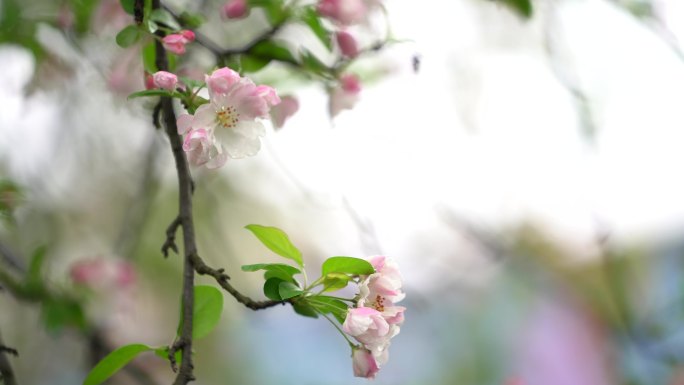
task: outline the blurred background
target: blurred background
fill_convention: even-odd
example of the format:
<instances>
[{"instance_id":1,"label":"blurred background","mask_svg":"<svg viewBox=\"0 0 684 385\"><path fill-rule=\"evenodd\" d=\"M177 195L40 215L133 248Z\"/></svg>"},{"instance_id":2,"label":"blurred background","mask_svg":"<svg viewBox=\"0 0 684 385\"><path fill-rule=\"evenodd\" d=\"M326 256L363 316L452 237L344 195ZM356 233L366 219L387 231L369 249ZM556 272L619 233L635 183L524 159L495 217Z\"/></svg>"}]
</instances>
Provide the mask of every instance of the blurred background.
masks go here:
<instances>
[{"instance_id":1,"label":"blurred background","mask_svg":"<svg viewBox=\"0 0 684 385\"><path fill-rule=\"evenodd\" d=\"M684 384L684 179L679 176L684 159L684 54L684 3L678 0L535 0L529 18L519 1L460 0L386 1L389 23L398 42L356 66L364 81L357 106L330 119L325 88L285 76L281 69L268 67L253 76L299 98L300 110L279 130L270 128L257 157L227 163L221 170L193 169L195 214L200 254L210 265L225 268L236 288L254 298L262 298L260 275L240 272L240 264L281 262L243 227L251 223L280 227L301 250L312 277L324 259L334 255L361 257L382 254L396 258L404 274L406 321L375 384L474 384L533 385ZM131 20L116 1L0 1L0 168L4 209L13 214L0 225L1 269L21 273L43 246L45 279L52 289L84 303L84 316L13 298L0 290L0 331L3 341L21 354L11 360L21 384L79 384L102 351L135 341L158 347L172 342L177 322L181 262L176 254L164 259L160 251L166 228L177 213L177 180L167 137L151 125L149 101L126 101L126 94L143 88L142 67L136 51L117 48L113 36ZM227 295L220 328L195 346L197 384L361 384L368 380L353 378L348 346L327 322L297 316L288 305L253 313ZM170 383L168 363L151 354L142 356L111 383ZM259 13L232 24L207 13L220 26L204 31L227 44L242 45L259 25ZM105 272L89 287L74 284L76 265ZM201 64L208 53L197 47L187 56ZM301 30L282 30L283 38L300 38ZM180 10L184 2L168 1Z\"/></svg>"}]
</instances>

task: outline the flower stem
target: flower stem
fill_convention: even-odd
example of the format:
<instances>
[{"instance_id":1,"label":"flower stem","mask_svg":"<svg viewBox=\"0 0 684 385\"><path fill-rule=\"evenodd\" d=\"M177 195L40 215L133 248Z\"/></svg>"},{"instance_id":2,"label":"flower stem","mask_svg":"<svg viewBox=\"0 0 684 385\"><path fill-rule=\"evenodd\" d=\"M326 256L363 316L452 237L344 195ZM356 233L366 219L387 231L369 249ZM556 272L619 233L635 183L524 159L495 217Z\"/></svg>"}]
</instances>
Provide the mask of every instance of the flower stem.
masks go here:
<instances>
[{"instance_id":1,"label":"flower stem","mask_svg":"<svg viewBox=\"0 0 684 385\"><path fill-rule=\"evenodd\" d=\"M329 321L348 343L352 348L356 347L356 346L347 336L340 328L336 323L325 314L321 312L316 309L317 312Z\"/></svg>"}]
</instances>

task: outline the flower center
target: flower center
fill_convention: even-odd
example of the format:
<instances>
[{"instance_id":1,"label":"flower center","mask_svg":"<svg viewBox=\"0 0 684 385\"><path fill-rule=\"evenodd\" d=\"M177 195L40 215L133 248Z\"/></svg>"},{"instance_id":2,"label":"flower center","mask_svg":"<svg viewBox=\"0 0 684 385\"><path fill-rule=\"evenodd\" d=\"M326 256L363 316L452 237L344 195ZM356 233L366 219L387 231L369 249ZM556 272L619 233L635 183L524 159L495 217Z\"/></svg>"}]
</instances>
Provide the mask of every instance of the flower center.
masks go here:
<instances>
[{"instance_id":1,"label":"flower center","mask_svg":"<svg viewBox=\"0 0 684 385\"><path fill-rule=\"evenodd\" d=\"M384 310L384 299L382 296L378 295L377 295L374 302L372 304L372 308L380 312L383 312Z\"/></svg>"},{"instance_id":2,"label":"flower center","mask_svg":"<svg viewBox=\"0 0 684 385\"><path fill-rule=\"evenodd\" d=\"M239 120L239 115L236 110L233 106L229 106L225 107L221 107L221 109L217 111L216 116L217 114L217 120L218 124L225 128L234 128Z\"/></svg>"}]
</instances>

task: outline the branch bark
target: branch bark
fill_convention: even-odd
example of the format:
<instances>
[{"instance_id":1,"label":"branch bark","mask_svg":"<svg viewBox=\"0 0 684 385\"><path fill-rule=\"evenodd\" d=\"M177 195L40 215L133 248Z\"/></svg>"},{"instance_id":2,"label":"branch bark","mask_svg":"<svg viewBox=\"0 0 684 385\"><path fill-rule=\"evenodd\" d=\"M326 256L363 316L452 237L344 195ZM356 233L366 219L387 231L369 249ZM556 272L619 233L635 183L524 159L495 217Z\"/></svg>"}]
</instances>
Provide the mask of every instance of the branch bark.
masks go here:
<instances>
[{"instance_id":1,"label":"branch bark","mask_svg":"<svg viewBox=\"0 0 684 385\"><path fill-rule=\"evenodd\" d=\"M0 377L5 385L17 385L17 381L7 355L11 354L16 356L17 354L16 350L5 347L1 335L0 337Z\"/></svg>"}]
</instances>

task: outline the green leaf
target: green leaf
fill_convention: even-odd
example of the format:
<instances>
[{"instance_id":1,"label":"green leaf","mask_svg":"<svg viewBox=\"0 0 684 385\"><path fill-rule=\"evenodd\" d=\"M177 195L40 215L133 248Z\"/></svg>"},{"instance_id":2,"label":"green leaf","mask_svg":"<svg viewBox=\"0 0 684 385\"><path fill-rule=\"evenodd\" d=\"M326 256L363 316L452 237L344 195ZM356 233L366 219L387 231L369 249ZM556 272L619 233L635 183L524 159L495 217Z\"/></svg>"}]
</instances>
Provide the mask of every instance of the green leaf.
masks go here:
<instances>
[{"instance_id":1,"label":"green leaf","mask_svg":"<svg viewBox=\"0 0 684 385\"><path fill-rule=\"evenodd\" d=\"M46 253L46 249L45 246L41 246L36 250L32 256L28 271L26 277L26 281L25 285L27 290L34 293L40 291L43 286L42 272Z\"/></svg>"},{"instance_id":2,"label":"green leaf","mask_svg":"<svg viewBox=\"0 0 684 385\"><path fill-rule=\"evenodd\" d=\"M292 266L283 264L255 264L251 265L245 265L241 268L243 271L250 272L261 270L265 270L264 279L275 278L279 278L285 281L296 282L293 277L295 274L299 274L302 272L300 270Z\"/></svg>"},{"instance_id":3,"label":"green leaf","mask_svg":"<svg viewBox=\"0 0 684 385\"><path fill-rule=\"evenodd\" d=\"M282 300L279 293L279 285L284 282L286 282L279 278L270 278L265 281L263 288L264 295L268 298L272 300L278 301Z\"/></svg>"},{"instance_id":4,"label":"green leaf","mask_svg":"<svg viewBox=\"0 0 684 385\"><path fill-rule=\"evenodd\" d=\"M146 90L140 91L133 93L128 96L128 99L132 99L140 97L155 96L171 96L175 95L171 92L167 90L161 89L149 89L151 90Z\"/></svg>"},{"instance_id":5,"label":"green leaf","mask_svg":"<svg viewBox=\"0 0 684 385\"><path fill-rule=\"evenodd\" d=\"M293 310L298 314L308 317L314 318L318 318L318 314L315 309L309 304L305 301L293 301L292 304Z\"/></svg>"},{"instance_id":6,"label":"green leaf","mask_svg":"<svg viewBox=\"0 0 684 385\"><path fill-rule=\"evenodd\" d=\"M155 22L161 23L172 29L180 31L181 27L175 18L171 13L164 9L155 9L150 15L150 20L157 21Z\"/></svg>"},{"instance_id":7,"label":"green leaf","mask_svg":"<svg viewBox=\"0 0 684 385\"><path fill-rule=\"evenodd\" d=\"M362 259L350 257L337 256L327 259L322 266L322 275L324 276L330 273L342 273L356 275L368 275L372 274L376 271L368 261Z\"/></svg>"},{"instance_id":8,"label":"green leaf","mask_svg":"<svg viewBox=\"0 0 684 385\"><path fill-rule=\"evenodd\" d=\"M333 291L341 289L347 286L348 282L350 281L351 277L346 274L340 273L329 273L326 274L322 283L325 291Z\"/></svg>"},{"instance_id":9,"label":"green leaf","mask_svg":"<svg viewBox=\"0 0 684 385\"><path fill-rule=\"evenodd\" d=\"M162 346L164 347L159 347L154 349L154 353L159 357L165 360L169 360L169 347L167 346ZM174 355L174 357L177 363L181 362L182 356L182 350L177 350Z\"/></svg>"},{"instance_id":10,"label":"green leaf","mask_svg":"<svg viewBox=\"0 0 684 385\"><path fill-rule=\"evenodd\" d=\"M315 35L323 44L328 50L332 50L332 35L330 31L324 27L319 16L314 7L307 7L302 15L302 19Z\"/></svg>"},{"instance_id":11,"label":"green leaf","mask_svg":"<svg viewBox=\"0 0 684 385\"><path fill-rule=\"evenodd\" d=\"M134 15L135 0L120 0L121 5L125 12L130 15Z\"/></svg>"},{"instance_id":12,"label":"green leaf","mask_svg":"<svg viewBox=\"0 0 684 385\"><path fill-rule=\"evenodd\" d=\"M533 14L533 6L531 0L498 0L510 8L515 11L521 16L527 19L531 18Z\"/></svg>"},{"instance_id":13,"label":"green leaf","mask_svg":"<svg viewBox=\"0 0 684 385\"><path fill-rule=\"evenodd\" d=\"M320 74L328 72L327 66L323 63L314 55L309 51L305 49L301 49L300 52L301 61L304 68L312 72Z\"/></svg>"},{"instance_id":14,"label":"green leaf","mask_svg":"<svg viewBox=\"0 0 684 385\"><path fill-rule=\"evenodd\" d=\"M242 72L248 72L250 73L257 72L263 68L270 63L271 59L247 54L242 54L244 55L240 55L240 63L239 65Z\"/></svg>"},{"instance_id":15,"label":"green leaf","mask_svg":"<svg viewBox=\"0 0 684 385\"><path fill-rule=\"evenodd\" d=\"M180 14L180 19L183 25L187 26L188 28L195 29L199 28L206 20L202 14L196 13L190 13L185 11Z\"/></svg>"},{"instance_id":16,"label":"green leaf","mask_svg":"<svg viewBox=\"0 0 684 385\"><path fill-rule=\"evenodd\" d=\"M281 256L295 261L300 267L304 266L301 253L290 241L286 233L275 227L269 227L252 224L245 227L250 231L268 248L272 251Z\"/></svg>"},{"instance_id":17,"label":"green leaf","mask_svg":"<svg viewBox=\"0 0 684 385\"><path fill-rule=\"evenodd\" d=\"M43 302L42 309L42 316L46 329L51 332L59 332L65 327L71 326L82 330L85 329L86 324L84 312L79 303L73 300L65 298L52 298Z\"/></svg>"},{"instance_id":18,"label":"green leaf","mask_svg":"<svg viewBox=\"0 0 684 385\"><path fill-rule=\"evenodd\" d=\"M218 289L212 286L195 286L194 291L193 333L193 339L199 339L204 337L212 331L218 323L221 316L223 305L223 295Z\"/></svg>"},{"instance_id":19,"label":"green leaf","mask_svg":"<svg viewBox=\"0 0 684 385\"><path fill-rule=\"evenodd\" d=\"M279 293L280 298L287 299L298 296L304 293L297 285L291 282L281 282L278 287Z\"/></svg>"},{"instance_id":20,"label":"green leaf","mask_svg":"<svg viewBox=\"0 0 684 385\"><path fill-rule=\"evenodd\" d=\"M283 23L288 16L286 9L283 6L282 0L248 0L250 7L262 7L269 21L273 25L277 25Z\"/></svg>"},{"instance_id":21,"label":"green leaf","mask_svg":"<svg viewBox=\"0 0 684 385\"><path fill-rule=\"evenodd\" d=\"M275 59L276 60L293 63L296 62L294 57L288 48L284 47L273 41L266 40L258 43L251 48L248 52L252 54L261 58Z\"/></svg>"},{"instance_id":22,"label":"green leaf","mask_svg":"<svg viewBox=\"0 0 684 385\"><path fill-rule=\"evenodd\" d=\"M122 368L142 352L153 350L149 346L142 344L133 344L129 345L123 346L115 350L102 359L89 373L85 379L82 385L96 385L101 384Z\"/></svg>"},{"instance_id":23,"label":"green leaf","mask_svg":"<svg viewBox=\"0 0 684 385\"><path fill-rule=\"evenodd\" d=\"M346 316L349 306L340 300L326 296L313 296L311 297L307 297L307 302L317 310L321 313L326 314L331 314L342 324L345 320Z\"/></svg>"},{"instance_id":24,"label":"green leaf","mask_svg":"<svg viewBox=\"0 0 684 385\"><path fill-rule=\"evenodd\" d=\"M154 33L159 29L159 25L154 21L149 19L145 19L143 23L144 28L150 33Z\"/></svg>"},{"instance_id":25,"label":"green leaf","mask_svg":"<svg viewBox=\"0 0 684 385\"><path fill-rule=\"evenodd\" d=\"M140 39L142 35L140 30L137 26L133 25L129 25L120 31L116 36L116 42L120 47L125 48L129 47L135 43Z\"/></svg>"},{"instance_id":26,"label":"green leaf","mask_svg":"<svg viewBox=\"0 0 684 385\"><path fill-rule=\"evenodd\" d=\"M157 73L158 69L156 65L156 54L155 43L154 42L147 44L143 47L142 51L142 55L144 67L145 71L151 74Z\"/></svg>"}]
</instances>

